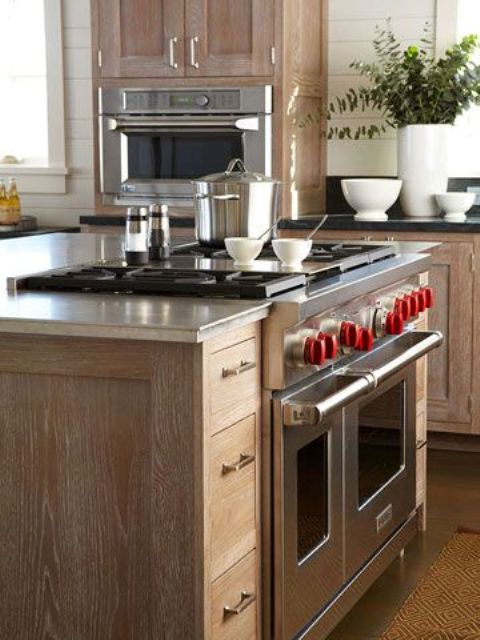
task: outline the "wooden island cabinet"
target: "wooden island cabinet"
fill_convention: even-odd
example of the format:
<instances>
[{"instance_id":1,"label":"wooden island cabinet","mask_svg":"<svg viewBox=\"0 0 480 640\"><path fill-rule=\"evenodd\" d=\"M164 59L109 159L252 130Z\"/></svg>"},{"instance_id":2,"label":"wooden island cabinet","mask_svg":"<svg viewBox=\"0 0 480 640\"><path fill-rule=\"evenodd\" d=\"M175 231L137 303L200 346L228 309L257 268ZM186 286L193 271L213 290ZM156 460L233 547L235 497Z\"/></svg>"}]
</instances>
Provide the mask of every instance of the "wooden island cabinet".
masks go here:
<instances>
[{"instance_id":1,"label":"wooden island cabinet","mask_svg":"<svg viewBox=\"0 0 480 640\"><path fill-rule=\"evenodd\" d=\"M259 637L260 597L260 368L260 326L254 323L199 344L0 334L0 469L2 479L0 497L0 539L1 559L0 638L22 640L37 638L120 640L254 640Z\"/></svg>"}]
</instances>

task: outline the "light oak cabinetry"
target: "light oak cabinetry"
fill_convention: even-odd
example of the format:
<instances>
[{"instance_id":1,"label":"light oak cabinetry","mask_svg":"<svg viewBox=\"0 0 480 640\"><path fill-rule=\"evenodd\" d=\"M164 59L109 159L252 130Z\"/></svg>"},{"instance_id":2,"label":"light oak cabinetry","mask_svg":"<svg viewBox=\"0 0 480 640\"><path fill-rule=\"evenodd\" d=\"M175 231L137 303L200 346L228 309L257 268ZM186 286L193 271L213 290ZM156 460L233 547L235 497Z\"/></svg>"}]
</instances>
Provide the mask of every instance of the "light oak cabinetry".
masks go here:
<instances>
[{"instance_id":1,"label":"light oak cabinetry","mask_svg":"<svg viewBox=\"0 0 480 640\"><path fill-rule=\"evenodd\" d=\"M426 233L398 232L388 233L381 231L322 230L318 237L325 240L336 239L417 241L442 242L440 246L428 252L432 254L432 265L429 272L429 282L436 292L436 305L429 313L429 326L442 332L445 338L443 345L429 355L428 380L428 401L427 405L428 429L432 431L459 434L480 434L480 404L477 408L473 390L475 363L480 354L480 345L473 327L479 322L480 305L479 284L480 265L475 265L480 259L480 239L475 235L443 233Z\"/></svg>"},{"instance_id":2,"label":"light oak cabinetry","mask_svg":"<svg viewBox=\"0 0 480 640\"><path fill-rule=\"evenodd\" d=\"M322 116L308 119L308 127L301 126L309 113L322 114L327 94L327 0L175 0L92 0L92 50L94 89L94 103L97 107L97 88L150 88L272 85L274 101L272 133L273 155L273 176L283 181L282 215L289 217L315 210L323 210L325 206L326 140L322 132L326 124ZM96 208L99 213L121 214L122 208L103 206L99 191L99 181L97 177L96 188ZM186 209L173 210L177 213L186 214Z\"/></svg>"},{"instance_id":3,"label":"light oak cabinetry","mask_svg":"<svg viewBox=\"0 0 480 640\"><path fill-rule=\"evenodd\" d=\"M101 53L100 76L104 78L155 78L193 76L269 76L273 70L271 50L274 45L274 0L165 0L101 0L96 3L99 45L98 49Z\"/></svg>"},{"instance_id":4,"label":"light oak cabinetry","mask_svg":"<svg viewBox=\"0 0 480 640\"><path fill-rule=\"evenodd\" d=\"M199 345L0 334L0 469L2 476L0 534L1 561L0 637L27 640L43 637L115 640L122 638L185 640L256 640L259 625L260 451L260 326L252 325ZM222 427L214 430L209 398L219 381L210 375L222 362L226 371L233 370L239 391L233 411L233 399L222 408ZM245 374L240 370L244 343L252 365Z\"/></svg>"}]
</instances>

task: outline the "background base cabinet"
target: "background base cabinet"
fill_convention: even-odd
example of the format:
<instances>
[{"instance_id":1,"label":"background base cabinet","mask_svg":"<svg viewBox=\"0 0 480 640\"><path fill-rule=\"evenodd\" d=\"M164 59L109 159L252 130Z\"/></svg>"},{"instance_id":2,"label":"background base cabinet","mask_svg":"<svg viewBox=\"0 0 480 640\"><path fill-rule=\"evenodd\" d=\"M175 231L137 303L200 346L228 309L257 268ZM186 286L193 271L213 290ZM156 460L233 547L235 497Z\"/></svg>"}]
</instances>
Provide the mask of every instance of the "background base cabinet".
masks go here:
<instances>
[{"instance_id":1,"label":"background base cabinet","mask_svg":"<svg viewBox=\"0 0 480 640\"><path fill-rule=\"evenodd\" d=\"M0 572L0 638L31 640L41 637L116 640L121 638L185 640L255 640L260 612L259 581L260 347L259 326L252 325L201 345L9 335L0 335L0 477L0 547L3 551ZM246 355L256 366L234 380L227 373L239 366Z\"/></svg>"}]
</instances>

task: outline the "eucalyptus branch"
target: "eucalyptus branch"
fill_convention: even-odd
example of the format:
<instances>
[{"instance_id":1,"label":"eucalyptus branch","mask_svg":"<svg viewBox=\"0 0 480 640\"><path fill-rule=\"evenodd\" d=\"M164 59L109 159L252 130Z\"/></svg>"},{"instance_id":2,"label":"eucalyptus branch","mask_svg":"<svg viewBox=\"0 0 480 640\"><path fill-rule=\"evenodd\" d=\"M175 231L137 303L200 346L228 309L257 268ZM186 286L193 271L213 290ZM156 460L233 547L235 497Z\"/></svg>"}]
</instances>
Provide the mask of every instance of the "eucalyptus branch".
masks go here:
<instances>
[{"instance_id":1,"label":"eucalyptus branch","mask_svg":"<svg viewBox=\"0 0 480 640\"><path fill-rule=\"evenodd\" d=\"M376 27L373 45L377 61L373 63L354 60L349 67L368 81L367 85L356 89L350 88L346 93L331 100L327 107L305 115L298 120L298 126L302 128L331 121L335 117L360 111L364 113L369 109L377 113L382 120L382 124L361 124L353 132L350 126L329 126L326 134L328 138L349 139L372 138L380 135L390 127L398 128L411 124L453 124L458 116L471 106L480 104L480 66L474 62L473 57L480 48L479 38L475 35L467 36L447 50L442 58L435 60L432 54L432 30L429 24L425 25L419 46L410 46L403 50L391 27L389 19L384 28Z\"/></svg>"}]
</instances>

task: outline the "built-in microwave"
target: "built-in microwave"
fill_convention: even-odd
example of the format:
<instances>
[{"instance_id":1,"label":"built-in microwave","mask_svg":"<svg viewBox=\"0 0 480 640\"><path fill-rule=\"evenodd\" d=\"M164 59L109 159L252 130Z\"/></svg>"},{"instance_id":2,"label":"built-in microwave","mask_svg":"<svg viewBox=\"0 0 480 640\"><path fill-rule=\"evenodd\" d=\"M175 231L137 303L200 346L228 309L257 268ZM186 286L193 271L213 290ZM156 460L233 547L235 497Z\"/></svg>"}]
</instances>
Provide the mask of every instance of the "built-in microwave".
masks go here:
<instances>
[{"instance_id":1,"label":"built-in microwave","mask_svg":"<svg viewBox=\"0 0 480 640\"><path fill-rule=\"evenodd\" d=\"M258 86L254 87L141 89L99 89L100 188L104 204L114 205L143 204L160 200L164 203L184 208L193 206L191 181L202 176L224 171L232 158L242 158L250 171L271 175L272 167L272 86Z\"/></svg>"}]
</instances>

